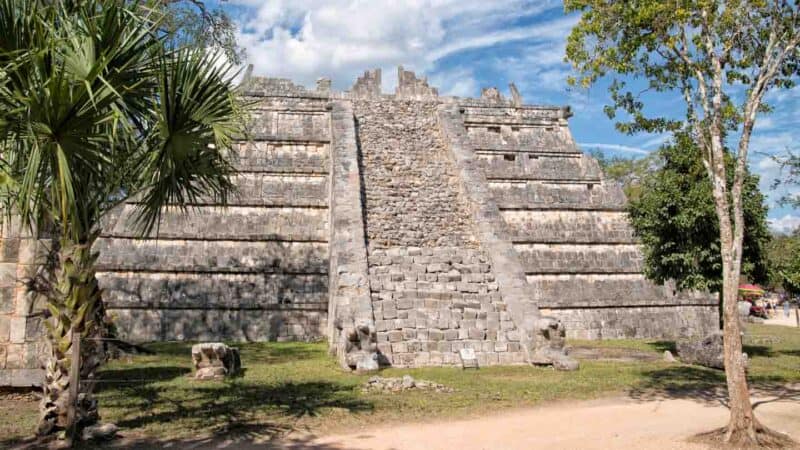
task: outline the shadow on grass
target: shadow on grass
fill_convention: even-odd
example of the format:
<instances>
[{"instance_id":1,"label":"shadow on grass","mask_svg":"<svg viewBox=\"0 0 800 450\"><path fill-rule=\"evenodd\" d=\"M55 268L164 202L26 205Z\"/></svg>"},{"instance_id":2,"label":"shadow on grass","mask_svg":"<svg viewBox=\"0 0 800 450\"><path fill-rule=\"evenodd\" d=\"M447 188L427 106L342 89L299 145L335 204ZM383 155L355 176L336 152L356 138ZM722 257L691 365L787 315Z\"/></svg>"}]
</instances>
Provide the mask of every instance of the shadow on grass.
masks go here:
<instances>
[{"instance_id":1,"label":"shadow on grass","mask_svg":"<svg viewBox=\"0 0 800 450\"><path fill-rule=\"evenodd\" d=\"M728 397L724 371L702 367L683 365L661 369L651 370L645 373L646 378L645 382L629 390L628 393L631 398L642 401L647 401L673 399L685 399L697 401L709 404L716 404L728 407ZM782 401L800 401L800 389L787 385L786 380L780 377L761 377L749 380L751 394L765 399L752 403L754 408L763 404Z\"/></svg>"},{"instance_id":2,"label":"shadow on grass","mask_svg":"<svg viewBox=\"0 0 800 450\"><path fill-rule=\"evenodd\" d=\"M753 345L743 344L743 352L746 353L750 357L758 356L761 357L769 357L774 356L774 351L769 347L761 345Z\"/></svg>"},{"instance_id":3,"label":"shadow on grass","mask_svg":"<svg viewBox=\"0 0 800 450\"><path fill-rule=\"evenodd\" d=\"M98 393L109 390L117 389L123 385L148 385L148 384L168 381L188 374L192 371L188 367L168 366L149 366L145 367L133 367L121 369L104 369L98 373L98 382L94 390Z\"/></svg>"},{"instance_id":4,"label":"shadow on grass","mask_svg":"<svg viewBox=\"0 0 800 450\"><path fill-rule=\"evenodd\" d=\"M283 440L278 444L255 441L246 437L251 433L247 431L257 432L261 430L246 430L244 426L235 437L227 436L215 436L204 438L180 440L162 440L127 438L105 443L77 447L86 449L109 448L133 450L151 450L155 448L165 448L207 450L225 448L241 450L347 450L344 446L334 443L326 444L313 442L314 436L299 437Z\"/></svg>"},{"instance_id":5,"label":"shadow on grass","mask_svg":"<svg viewBox=\"0 0 800 450\"><path fill-rule=\"evenodd\" d=\"M670 351L674 356L677 352L677 347L675 341L655 341L650 344L656 352L662 353L665 351Z\"/></svg>"},{"instance_id":6,"label":"shadow on grass","mask_svg":"<svg viewBox=\"0 0 800 450\"><path fill-rule=\"evenodd\" d=\"M245 365L249 362L254 362L270 364L276 364L294 361L325 357L326 353L325 346L321 344L296 342L274 343L267 345L263 343L230 342L229 345L239 348L242 360ZM155 342L144 345L148 350L154 351L160 357L180 358L186 361L191 361L191 348L194 343L190 342Z\"/></svg>"},{"instance_id":7,"label":"shadow on grass","mask_svg":"<svg viewBox=\"0 0 800 450\"><path fill-rule=\"evenodd\" d=\"M161 385L149 384L121 387L101 400L102 405L125 408L125 414L114 422L124 430L134 430L153 425L174 424L176 430L207 436L210 443L217 438L240 440L244 442L267 441L284 435L293 429L292 422L303 417L319 415L324 409L333 408L346 410L351 413L373 411L373 404L358 398L352 387L336 383L321 381L269 384L257 384L238 381L218 382L200 382L188 381L186 385Z\"/></svg>"}]
</instances>

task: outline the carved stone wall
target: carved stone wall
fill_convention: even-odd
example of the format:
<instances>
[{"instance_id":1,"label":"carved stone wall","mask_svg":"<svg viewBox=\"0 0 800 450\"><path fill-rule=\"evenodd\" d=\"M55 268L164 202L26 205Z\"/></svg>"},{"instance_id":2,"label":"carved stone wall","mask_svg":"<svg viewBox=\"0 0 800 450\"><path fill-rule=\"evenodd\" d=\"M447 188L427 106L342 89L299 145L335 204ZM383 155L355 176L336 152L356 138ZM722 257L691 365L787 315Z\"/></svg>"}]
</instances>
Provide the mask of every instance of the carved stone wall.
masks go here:
<instances>
[{"instance_id":1,"label":"carved stone wall","mask_svg":"<svg viewBox=\"0 0 800 450\"><path fill-rule=\"evenodd\" d=\"M401 367L428 365L460 365L459 349L474 348L480 365L525 363L525 355L520 343L521 337L506 308L487 255L479 250L451 247L393 247L386 249L375 249L370 252L370 281L377 334L378 348L391 365Z\"/></svg>"},{"instance_id":2,"label":"carved stone wall","mask_svg":"<svg viewBox=\"0 0 800 450\"><path fill-rule=\"evenodd\" d=\"M47 348L42 338L44 332L43 313L43 305L35 303L34 296L27 293L26 283L35 273L38 264L42 262L51 245L50 241L45 239L36 239L29 229L21 226L17 219L9 223L0 223L0 301L0 386L30 386L40 384L43 377L41 356Z\"/></svg>"},{"instance_id":3,"label":"carved stone wall","mask_svg":"<svg viewBox=\"0 0 800 450\"><path fill-rule=\"evenodd\" d=\"M239 191L223 207L210 197L189 207L188 213L166 210L157 235L139 239L131 226L135 205L125 205L111 218L97 247L101 255L99 276L108 308L125 338L135 341L162 340L303 340L321 338L327 325L329 276L330 118L326 92L307 91L286 80L252 79L244 86L245 92L257 105L249 127L250 140L240 142L234 162L237 174L232 178Z\"/></svg>"},{"instance_id":4,"label":"carved stone wall","mask_svg":"<svg viewBox=\"0 0 800 450\"><path fill-rule=\"evenodd\" d=\"M357 99L354 104L364 184L367 240L370 249L411 246L426 247L477 247L473 227L468 208L468 203L459 190L456 170L449 152L441 137L436 116L436 103L401 100L367 101Z\"/></svg>"},{"instance_id":5,"label":"carved stone wall","mask_svg":"<svg viewBox=\"0 0 800 450\"><path fill-rule=\"evenodd\" d=\"M488 92L492 106L471 101L462 103L462 117L477 160L486 173L490 190L498 205L539 307L548 315L562 319L569 338L676 337L703 334L717 325L716 297L703 293L677 291L673 285L657 286L643 277L642 256L625 213L626 199L620 187L605 180L595 159L581 153L572 139L566 121L570 114L568 109L533 107L516 107Z\"/></svg>"},{"instance_id":6,"label":"carved stone wall","mask_svg":"<svg viewBox=\"0 0 800 450\"><path fill-rule=\"evenodd\" d=\"M348 92L332 92L330 80L320 79L313 90L298 86L288 80L246 77L241 91L258 106L249 123L248 138L237 143L234 182L240 190L224 208L214 198L202 198L184 214L176 209L165 209L157 235L139 237L133 227L134 204L123 205L108 217L98 244L100 277L108 310L126 339L134 341L166 340L305 340L326 337L344 368L368 368L374 363L408 366L460 364L459 349L474 348L481 365L540 362L535 343L546 315L561 320L569 337L592 339L629 337L672 338L703 333L717 327L716 296L651 284L642 274L642 257L625 212L626 199L620 187L606 181L597 161L579 151L568 128L569 108L523 105L523 98L513 86L509 100L496 88L485 89L480 99L440 97L427 81L400 67L395 95L381 93L381 70L367 71ZM0 235L0 385L38 383L42 344L42 305L33 305L23 282L33 272L45 246L14 224L5 224Z\"/></svg>"}]
</instances>

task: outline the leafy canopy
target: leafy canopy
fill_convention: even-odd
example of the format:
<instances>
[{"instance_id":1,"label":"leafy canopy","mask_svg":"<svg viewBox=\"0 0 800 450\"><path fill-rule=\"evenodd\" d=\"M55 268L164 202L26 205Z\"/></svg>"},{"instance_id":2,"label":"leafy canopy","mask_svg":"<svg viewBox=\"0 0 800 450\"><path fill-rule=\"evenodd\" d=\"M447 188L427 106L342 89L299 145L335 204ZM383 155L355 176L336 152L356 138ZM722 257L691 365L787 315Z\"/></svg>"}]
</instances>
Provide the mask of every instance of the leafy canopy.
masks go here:
<instances>
[{"instance_id":1,"label":"leafy canopy","mask_svg":"<svg viewBox=\"0 0 800 450\"><path fill-rule=\"evenodd\" d=\"M189 46L201 48L209 48L222 51L226 58L234 64L241 64L245 56L245 50L238 45L235 35L236 29L235 23L227 12L219 6L209 7L204 0L164 0L164 18L162 28L168 38L170 47L179 48Z\"/></svg>"},{"instance_id":2,"label":"leafy canopy","mask_svg":"<svg viewBox=\"0 0 800 450\"><path fill-rule=\"evenodd\" d=\"M690 137L679 133L672 142L661 147L655 154L655 168L642 176L638 188L638 195L632 198L628 207L632 225L644 245L645 276L661 283L673 278L681 289L721 290L722 264L720 253L719 223L714 205L711 183L706 175L700 155ZM744 184L743 197L745 228L742 274L759 283L766 282L768 269L766 250L770 237L766 220L767 212L763 196L759 190L757 176L748 174ZM735 162L729 157L725 163L731 168ZM728 184L732 183L732 170L730 170Z\"/></svg>"},{"instance_id":3,"label":"leafy canopy","mask_svg":"<svg viewBox=\"0 0 800 450\"><path fill-rule=\"evenodd\" d=\"M800 54L797 45L800 40L800 18L795 2L776 0L639 0L620 2L601 0L565 0L566 12L582 11L581 19L568 38L566 53L579 75L569 78L570 84L587 87L603 76L614 76L610 90L613 104L606 107L606 113L613 119L619 111L627 113L627 119L617 122L617 129L626 133L682 130L687 119L695 133L694 125L718 119L720 125L733 129L759 111L770 110L763 102L763 94L772 87L789 88L794 86L800 70ZM677 93L685 99L686 113L673 117L646 114L643 93ZM638 82L631 86L618 75L631 76ZM747 95L733 95L743 88Z\"/></svg>"},{"instance_id":4,"label":"leafy canopy","mask_svg":"<svg viewBox=\"0 0 800 450\"><path fill-rule=\"evenodd\" d=\"M770 287L774 289L781 288L791 294L796 296L800 295L800 228L796 228L792 234L788 235L776 235L768 247L768 251L770 264Z\"/></svg>"},{"instance_id":5,"label":"leafy canopy","mask_svg":"<svg viewBox=\"0 0 800 450\"><path fill-rule=\"evenodd\" d=\"M102 216L122 201L133 198L138 202L138 223L146 232L156 224L163 207L191 202L206 194L224 199L231 189L229 156L233 137L242 132L242 109L231 81L232 67L222 61L218 53L185 49L167 50L160 29L164 16L155 8L113 0L58 1L0 0L0 128L0 169L4 182L2 200L7 212L18 211L28 223L44 222L56 225L72 242L81 242L97 230Z\"/></svg>"}]
</instances>

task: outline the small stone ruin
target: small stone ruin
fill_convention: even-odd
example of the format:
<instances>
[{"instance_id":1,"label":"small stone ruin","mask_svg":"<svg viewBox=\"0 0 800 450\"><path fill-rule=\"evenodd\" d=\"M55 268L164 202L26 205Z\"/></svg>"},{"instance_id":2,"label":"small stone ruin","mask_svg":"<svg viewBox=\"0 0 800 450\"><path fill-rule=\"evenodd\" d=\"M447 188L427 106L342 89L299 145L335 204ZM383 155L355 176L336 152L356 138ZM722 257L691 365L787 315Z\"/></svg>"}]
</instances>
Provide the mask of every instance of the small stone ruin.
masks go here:
<instances>
[{"instance_id":1,"label":"small stone ruin","mask_svg":"<svg viewBox=\"0 0 800 450\"><path fill-rule=\"evenodd\" d=\"M362 392L387 392L392 393L411 390L426 390L443 393L451 393L455 391L453 388L435 382L424 380L418 380L409 375L405 375L401 378L388 378L376 376L370 377L368 381L362 387Z\"/></svg>"},{"instance_id":2,"label":"small stone ruin","mask_svg":"<svg viewBox=\"0 0 800 450\"><path fill-rule=\"evenodd\" d=\"M682 340L677 343L677 353L682 362L689 364L699 365L711 368L720 369L724 369L724 338L722 332L714 332L701 339L690 339ZM744 352L743 356L745 363L745 367L747 367L748 355Z\"/></svg>"},{"instance_id":3,"label":"small stone ruin","mask_svg":"<svg viewBox=\"0 0 800 450\"><path fill-rule=\"evenodd\" d=\"M238 348L230 347L222 343L203 343L192 346L192 359L195 371L194 378L198 380L218 380L238 374L241 368L241 361Z\"/></svg>"}]
</instances>

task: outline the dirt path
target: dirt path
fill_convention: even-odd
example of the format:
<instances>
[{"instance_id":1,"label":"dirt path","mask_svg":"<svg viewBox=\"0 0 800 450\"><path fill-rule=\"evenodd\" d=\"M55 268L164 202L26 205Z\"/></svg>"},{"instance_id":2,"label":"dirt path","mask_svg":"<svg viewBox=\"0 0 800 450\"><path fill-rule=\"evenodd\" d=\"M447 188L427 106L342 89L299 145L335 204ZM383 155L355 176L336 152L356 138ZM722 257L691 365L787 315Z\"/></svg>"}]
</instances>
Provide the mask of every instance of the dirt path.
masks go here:
<instances>
[{"instance_id":1,"label":"dirt path","mask_svg":"<svg viewBox=\"0 0 800 450\"><path fill-rule=\"evenodd\" d=\"M785 316L782 309L777 312L775 318L768 319L763 322L767 325L779 325L786 326L797 327L797 322L794 309L790 311L790 316L788 317Z\"/></svg>"},{"instance_id":2,"label":"dirt path","mask_svg":"<svg viewBox=\"0 0 800 450\"><path fill-rule=\"evenodd\" d=\"M722 405L678 399L639 401L623 398L581 402L561 403L474 419L434 423L398 425L368 429L350 434L326 436L318 439L298 437L284 447L289 449L352 450L427 450L450 449L468 450L552 448L565 449L703 449L703 445L687 443L686 439L698 433L725 425L728 410ZM758 417L773 429L788 433L796 440L800 440L800 401L779 401L760 404L757 408Z\"/></svg>"},{"instance_id":3,"label":"dirt path","mask_svg":"<svg viewBox=\"0 0 800 450\"><path fill-rule=\"evenodd\" d=\"M686 442L689 437L724 425L729 412L714 396L701 400L666 398L636 400L625 396L588 401L560 402L469 419L419 423L391 424L359 430L352 433L322 436L296 434L277 442L261 442L252 436L226 437L191 440L162 441L130 436L104 444L102 448L137 450L158 448L203 450L218 449L253 450L259 449L288 450L527 450L533 448L564 449L706 449L704 445ZM779 400L775 397L753 397L758 417L770 428L790 435L800 442L800 402L794 393ZM27 449L38 448L29 444L13 448Z\"/></svg>"}]
</instances>

